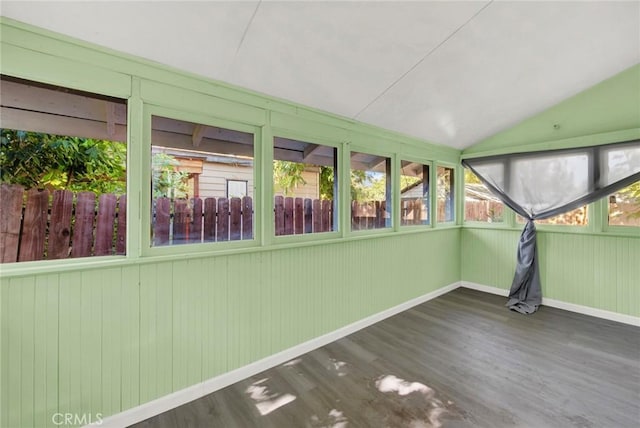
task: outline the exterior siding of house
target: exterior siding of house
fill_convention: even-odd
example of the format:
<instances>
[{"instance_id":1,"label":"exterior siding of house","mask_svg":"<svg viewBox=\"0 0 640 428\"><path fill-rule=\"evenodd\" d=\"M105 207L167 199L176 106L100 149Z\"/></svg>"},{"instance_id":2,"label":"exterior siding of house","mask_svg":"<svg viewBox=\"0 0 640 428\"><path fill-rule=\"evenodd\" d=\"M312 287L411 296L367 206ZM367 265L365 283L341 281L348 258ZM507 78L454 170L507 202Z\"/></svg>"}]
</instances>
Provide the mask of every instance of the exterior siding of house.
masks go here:
<instances>
[{"instance_id":1,"label":"exterior siding of house","mask_svg":"<svg viewBox=\"0 0 640 428\"><path fill-rule=\"evenodd\" d=\"M227 197L227 180L247 181L247 196L254 197L254 172L253 168L244 166L209 162L203 162L203 171L199 178L200 198L213 197L218 198L223 197Z\"/></svg>"},{"instance_id":2,"label":"exterior siding of house","mask_svg":"<svg viewBox=\"0 0 640 428\"><path fill-rule=\"evenodd\" d=\"M302 172L302 177L306 183L297 186L288 193L286 194L276 186L274 189L275 195L298 198L319 199L319 170L316 168L311 168Z\"/></svg>"}]
</instances>

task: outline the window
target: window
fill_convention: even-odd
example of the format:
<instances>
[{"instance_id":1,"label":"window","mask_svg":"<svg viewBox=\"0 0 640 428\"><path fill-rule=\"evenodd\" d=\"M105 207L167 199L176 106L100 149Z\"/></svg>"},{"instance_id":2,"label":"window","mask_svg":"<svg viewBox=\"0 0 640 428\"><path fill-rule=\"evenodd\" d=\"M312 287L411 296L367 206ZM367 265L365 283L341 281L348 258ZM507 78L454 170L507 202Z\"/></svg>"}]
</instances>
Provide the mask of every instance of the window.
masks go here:
<instances>
[{"instance_id":1,"label":"window","mask_svg":"<svg viewBox=\"0 0 640 428\"><path fill-rule=\"evenodd\" d=\"M437 218L438 222L453 222L455 219L454 174L454 169L449 167L437 166Z\"/></svg>"},{"instance_id":2,"label":"window","mask_svg":"<svg viewBox=\"0 0 640 428\"><path fill-rule=\"evenodd\" d=\"M470 169L464 169L465 177L465 221L496 223L502 223L504 220L504 204L496 197L488 189Z\"/></svg>"},{"instance_id":3,"label":"window","mask_svg":"<svg viewBox=\"0 0 640 428\"><path fill-rule=\"evenodd\" d=\"M430 209L429 196L429 165L403 160L401 162L400 184L401 204L401 225L425 225L430 224L429 209Z\"/></svg>"},{"instance_id":4,"label":"window","mask_svg":"<svg viewBox=\"0 0 640 428\"><path fill-rule=\"evenodd\" d=\"M152 189L151 194L151 246L162 246L191 243L235 241L253 239L253 221L254 135L250 133L152 115L151 150Z\"/></svg>"},{"instance_id":5,"label":"window","mask_svg":"<svg viewBox=\"0 0 640 428\"><path fill-rule=\"evenodd\" d=\"M0 170L2 185L0 198L3 208L0 224L2 246L1 263L126 254L126 166L127 106L125 100L112 98L34 82L2 76L0 80L2 111L1 123Z\"/></svg>"},{"instance_id":6,"label":"window","mask_svg":"<svg viewBox=\"0 0 640 428\"><path fill-rule=\"evenodd\" d=\"M587 204L574 210L543 220L536 220L536 224L543 225L553 225L576 226L588 226L588 211ZM519 215L516 215L517 222L523 224L525 223L525 219Z\"/></svg>"},{"instance_id":7,"label":"window","mask_svg":"<svg viewBox=\"0 0 640 428\"><path fill-rule=\"evenodd\" d=\"M613 194L608 197L608 224L612 226L631 226L640 227L640 180Z\"/></svg>"},{"instance_id":8,"label":"window","mask_svg":"<svg viewBox=\"0 0 640 428\"><path fill-rule=\"evenodd\" d=\"M640 142L636 140L597 146L492 156L484 158L463 159L463 165L468 166L484 178L482 179L506 195L520 211L532 216L551 213L568 205L575 201L591 201L602 196L602 192L606 192L621 181L640 173ZM537 222L540 224L586 226L589 222L587 206L582 206L570 212ZM517 222L524 221L518 217Z\"/></svg>"},{"instance_id":9,"label":"window","mask_svg":"<svg viewBox=\"0 0 640 428\"><path fill-rule=\"evenodd\" d=\"M542 220L537 220L536 223L543 225L545 224L550 225L588 226L588 209L586 205L583 206L563 214L557 216Z\"/></svg>"},{"instance_id":10,"label":"window","mask_svg":"<svg viewBox=\"0 0 640 428\"><path fill-rule=\"evenodd\" d=\"M364 153L352 152L350 158L351 224L351 230L359 230L387 228L392 227L391 208L391 158Z\"/></svg>"},{"instance_id":11,"label":"window","mask_svg":"<svg viewBox=\"0 0 640 428\"><path fill-rule=\"evenodd\" d=\"M247 186L248 180L227 180L227 198L242 198L248 196Z\"/></svg>"},{"instance_id":12,"label":"window","mask_svg":"<svg viewBox=\"0 0 640 428\"><path fill-rule=\"evenodd\" d=\"M275 235L285 235L328 232L338 230L337 191L337 149L334 147L278 137L274 137L274 162L273 167L274 189L274 209Z\"/></svg>"}]
</instances>

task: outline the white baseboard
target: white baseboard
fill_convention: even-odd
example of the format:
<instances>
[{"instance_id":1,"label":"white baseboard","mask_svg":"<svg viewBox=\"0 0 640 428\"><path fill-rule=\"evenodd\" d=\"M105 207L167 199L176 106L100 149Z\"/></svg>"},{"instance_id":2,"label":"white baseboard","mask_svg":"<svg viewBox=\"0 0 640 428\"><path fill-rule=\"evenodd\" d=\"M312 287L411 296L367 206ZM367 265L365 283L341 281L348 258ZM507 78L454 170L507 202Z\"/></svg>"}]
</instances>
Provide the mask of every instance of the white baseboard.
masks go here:
<instances>
[{"instance_id":1,"label":"white baseboard","mask_svg":"<svg viewBox=\"0 0 640 428\"><path fill-rule=\"evenodd\" d=\"M542 305L556 308L578 313L618 322L636 326L640 326L640 318L628 315L570 303L543 297L542 301ZM461 281L461 286L464 287L488 293L504 296L508 296L509 290L499 288L475 283L466 281Z\"/></svg>"},{"instance_id":2,"label":"white baseboard","mask_svg":"<svg viewBox=\"0 0 640 428\"><path fill-rule=\"evenodd\" d=\"M106 418L99 423L90 424L89 427L126 427L167 411L211 393L273 367L277 366L308 352L330 343L380 321L449 292L461 286L461 282L457 282L365 318L331 332L242 367L143 404Z\"/></svg>"},{"instance_id":3,"label":"white baseboard","mask_svg":"<svg viewBox=\"0 0 640 428\"><path fill-rule=\"evenodd\" d=\"M473 289L479 291L486 292L484 293L494 294L506 297L508 296L509 290L507 290L491 286L484 285L466 281L461 281L461 287Z\"/></svg>"}]
</instances>

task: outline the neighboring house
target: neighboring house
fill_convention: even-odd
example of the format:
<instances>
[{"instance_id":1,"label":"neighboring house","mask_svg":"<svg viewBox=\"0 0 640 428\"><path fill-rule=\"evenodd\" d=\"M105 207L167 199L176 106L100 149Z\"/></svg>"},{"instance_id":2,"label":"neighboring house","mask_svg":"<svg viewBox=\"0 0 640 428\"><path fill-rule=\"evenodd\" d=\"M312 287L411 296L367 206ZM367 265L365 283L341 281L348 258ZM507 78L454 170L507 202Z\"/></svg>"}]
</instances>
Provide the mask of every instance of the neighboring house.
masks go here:
<instances>
[{"instance_id":1,"label":"neighboring house","mask_svg":"<svg viewBox=\"0 0 640 428\"><path fill-rule=\"evenodd\" d=\"M254 196L254 176L253 159L247 157L210 153L153 146L152 153L163 153L173 156L178 163L177 170L189 173L188 184L190 197L209 198ZM319 167L309 167L302 174L305 184L298 186L286 195L277 186L274 190L275 195L315 199L319 199Z\"/></svg>"},{"instance_id":2,"label":"neighboring house","mask_svg":"<svg viewBox=\"0 0 640 428\"><path fill-rule=\"evenodd\" d=\"M307 167L302 173L302 177L306 183L297 186L286 194L276 185L275 185L274 191L275 195L298 198L320 199L319 188L320 168L316 167Z\"/></svg>"}]
</instances>

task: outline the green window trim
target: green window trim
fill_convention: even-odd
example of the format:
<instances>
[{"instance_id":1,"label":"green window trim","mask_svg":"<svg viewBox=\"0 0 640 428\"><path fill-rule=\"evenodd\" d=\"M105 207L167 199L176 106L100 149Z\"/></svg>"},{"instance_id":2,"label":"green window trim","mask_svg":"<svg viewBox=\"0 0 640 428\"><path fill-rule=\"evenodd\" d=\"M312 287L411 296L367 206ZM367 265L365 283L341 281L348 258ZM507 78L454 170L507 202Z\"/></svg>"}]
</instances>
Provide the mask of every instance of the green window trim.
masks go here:
<instances>
[{"instance_id":1,"label":"green window trim","mask_svg":"<svg viewBox=\"0 0 640 428\"><path fill-rule=\"evenodd\" d=\"M434 188L434 197L432 198L434 207L434 221L435 227L449 227L462 224L461 219L461 197L463 197L464 191L463 184L464 180L461 177L461 165L435 160L432 175L432 181ZM452 178L453 180L453 185L450 189L453 194L449 201L449 204L454 205L449 207L451 211L453 218L450 220L441 221L438 216L438 168L445 168L453 170Z\"/></svg>"},{"instance_id":2,"label":"green window trim","mask_svg":"<svg viewBox=\"0 0 640 428\"><path fill-rule=\"evenodd\" d=\"M269 211L269 227L267 231L270 244L279 248L283 245L334 240L344 237L344 225L342 213L343 209L343 190L342 186L343 176L344 152L345 142L341 142L323 135L324 126L315 126L312 122L305 127L304 132L281 127L270 127L271 138L265 137L265 143L269 151L270 157L264 159L265 174L268 178L262 184ZM335 228L331 231L318 233L308 233L288 235L276 235L273 215L275 208L273 166L274 139L278 137L323 146L331 147L335 149L338 182L337 187L337 197L335 201L336 211L334 215Z\"/></svg>"},{"instance_id":3,"label":"green window trim","mask_svg":"<svg viewBox=\"0 0 640 428\"><path fill-rule=\"evenodd\" d=\"M261 229L264 219L262 207L262 188L256 183L261 173L261 165L258 155L259 151L258 147L262 145L261 138L261 128L257 126L246 125L200 113L187 112L169 107L150 104L143 104L143 134L142 151L140 155L142 183L151 182L151 145L152 117L156 116L204 125L249 133L253 135L253 177L254 183L253 196L253 239L221 242L187 243L179 245L161 246L153 246L151 240L151 186L144 186L141 190L141 250L141 256L198 254L218 249L232 250L260 246L262 233Z\"/></svg>"},{"instance_id":4,"label":"green window trim","mask_svg":"<svg viewBox=\"0 0 640 428\"><path fill-rule=\"evenodd\" d=\"M342 197L344 209L341 210L341 217L343 221L345 236L349 237L354 236L367 235L376 236L376 235L393 233L399 231L399 216L397 215L400 204L399 187L399 174L397 158L398 154L392 151L377 150L373 148L361 145L349 144L346 148L347 152L343 162L343 179L339 186L342 190L343 198ZM385 221L385 227L369 229L355 230L352 227L351 173L351 157L353 153L365 154L387 159L385 168L386 180L390 180L390 183L385 181L386 192L392 193L386 196L386 204L391 207L390 218ZM386 171L387 166L391 171Z\"/></svg>"},{"instance_id":5,"label":"green window trim","mask_svg":"<svg viewBox=\"0 0 640 428\"><path fill-rule=\"evenodd\" d=\"M433 204L435 192L435 182L432 180L436 162L435 161L417 157L398 154L397 156L397 164L396 169L397 173L396 182L398 185L397 190L395 187L393 192L399 194L398 203L401 204L402 194L401 184L402 168L402 163L403 161L419 164L428 167L429 174L426 178L428 181L428 199L427 203L428 217L428 222L421 224L402 224L401 213L402 205L396 207L399 219L399 229L404 230L434 228L436 223L434 215Z\"/></svg>"}]
</instances>

